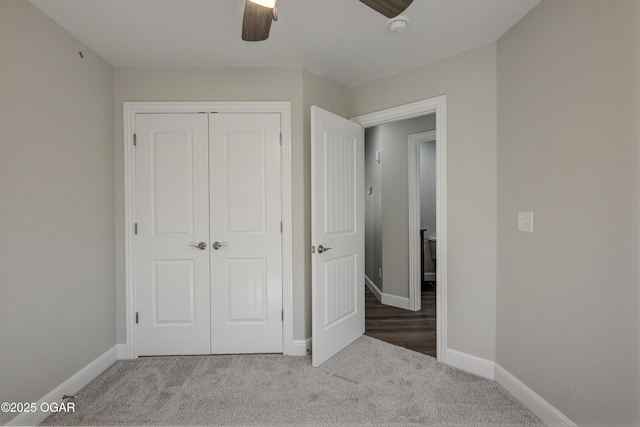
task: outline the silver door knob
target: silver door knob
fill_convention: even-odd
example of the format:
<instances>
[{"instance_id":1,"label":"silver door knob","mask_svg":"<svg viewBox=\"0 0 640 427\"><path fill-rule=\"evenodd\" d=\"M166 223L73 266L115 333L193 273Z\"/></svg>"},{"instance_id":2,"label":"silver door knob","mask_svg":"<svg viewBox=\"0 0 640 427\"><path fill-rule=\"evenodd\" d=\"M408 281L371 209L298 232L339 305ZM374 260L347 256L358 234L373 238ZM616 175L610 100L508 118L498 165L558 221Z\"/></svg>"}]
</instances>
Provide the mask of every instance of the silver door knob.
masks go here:
<instances>
[{"instance_id":1,"label":"silver door knob","mask_svg":"<svg viewBox=\"0 0 640 427\"><path fill-rule=\"evenodd\" d=\"M217 241L213 243L212 246L213 249L217 250L223 247L228 247L228 244L225 242L219 242Z\"/></svg>"},{"instance_id":2,"label":"silver door knob","mask_svg":"<svg viewBox=\"0 0 640 427\"><path fill-rule=\"evenodd\" d=\"M195 247L201 250L205 250L207 246L208 245L204 242L201 242L196 245L197 244L189 244L190 247Z\"/></svg>"},{"instance_id":3,"label":"silver door knob","mask_svg":"<svg viewBox=\"0 0 640 427\"><path fill-rule=\"evenodd\" d=\"M318 253L322 254L324 252L328 251L332 249L331 247L324 247L323 245L319 245L317 249Z\"/></svg>"}]
</instances>

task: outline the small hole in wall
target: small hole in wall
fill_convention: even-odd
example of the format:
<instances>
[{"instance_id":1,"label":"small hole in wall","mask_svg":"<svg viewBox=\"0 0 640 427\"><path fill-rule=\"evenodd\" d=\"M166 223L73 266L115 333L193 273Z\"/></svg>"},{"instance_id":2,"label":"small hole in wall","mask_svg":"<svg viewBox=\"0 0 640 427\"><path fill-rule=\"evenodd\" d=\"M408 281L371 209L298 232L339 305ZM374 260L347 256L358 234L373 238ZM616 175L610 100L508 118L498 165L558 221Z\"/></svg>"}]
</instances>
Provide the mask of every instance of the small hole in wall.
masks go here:
<instances>
[{"instance_id":1,"label":"small hole in wall","mask_svg":"<svg viewBox=\"0 0 640 427\"><path fill-rule=\"evenodd\" d=\"M84 55L82 51L77 52L79 53L80 58L84 58Z\"/></svg>"}]
</instances>

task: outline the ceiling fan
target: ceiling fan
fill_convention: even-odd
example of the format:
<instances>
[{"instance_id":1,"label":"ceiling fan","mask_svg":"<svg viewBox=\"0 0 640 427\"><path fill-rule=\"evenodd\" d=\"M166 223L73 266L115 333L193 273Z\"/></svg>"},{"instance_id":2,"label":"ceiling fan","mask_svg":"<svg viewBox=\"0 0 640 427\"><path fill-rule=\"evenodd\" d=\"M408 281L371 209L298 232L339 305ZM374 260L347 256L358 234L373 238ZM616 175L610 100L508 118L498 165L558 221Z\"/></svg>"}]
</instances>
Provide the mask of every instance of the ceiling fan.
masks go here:
<instances>
[{"instance_id":1,"label":"ceiling fan","mask_svg":"<svg viewBox=\"0 0 640 427\"><path fill-rule=\"evenodd\" d=\"M272 21L276 21L278 17L276 4L276 0L246 0L245 7L242 30L242 39L246 41L262 41L268 38ZM393 18L401 13L411 4L413 0L360 0L360 1L388 18Z\"/></svg>"}]
</instances>

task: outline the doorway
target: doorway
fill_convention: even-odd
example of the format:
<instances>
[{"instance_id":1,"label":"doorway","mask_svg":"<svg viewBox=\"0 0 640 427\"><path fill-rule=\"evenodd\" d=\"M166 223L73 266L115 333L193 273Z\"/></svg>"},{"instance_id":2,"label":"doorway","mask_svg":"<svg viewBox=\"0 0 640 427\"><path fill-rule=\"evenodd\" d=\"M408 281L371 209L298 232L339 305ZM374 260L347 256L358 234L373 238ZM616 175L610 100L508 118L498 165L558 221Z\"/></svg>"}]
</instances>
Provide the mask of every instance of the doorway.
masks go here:
<instances>
[{"instance_id":1,"label":"doorway","mask_svg":"<svg viewBox=\"0 0 640 427\"><path fill-rule=\"evenodd\" d=\"M435 232L438 242L436 253L438 264L436 275L438 291L435 297L436 315L436 356L439 361L445 361L447 336L446 329L446 298L447 294L446 269L446 104L445 95L435 98L365 115L351 119L365 126L365 132L375 132L375 126L431 115L434 121L436 148L436 228ZM403 201L393 203L391 209L405 210L397 217L403 217L405 221L402 227L385 231L401 244L397 246L403 253L395 267L396 276L386 276L384 270L394 266L379 260L381 266L369 267L367 273L382 279L382 288L377 290L383 303L407 310L410 310L409 279L410 274L416 277L415 281L419 286L422 282L420 275L420 245L419 198L415 197L418 214L408 212L408 190L395 189L393 185L386 191L397 197L406 194ZM366 190L369 204L375 203L375 178L372 185L367 185ZM376 154L374 149L368 153L375 161L381 164L386 161L384 153ZM370 222L381 221L386 214L382 213L377 217L369 211L367 218ZM377 245L383 252L396 250L380 240ZM408 163L401 174L404 185L408 185L407 168L412 167ZM417 224L409 235L409 224L410 216L413 223ZM385 195L384 182L379 181L377 184ZM385 277L391 277L392 283L385 286ZM367 261L375 257L375 254L367 253ZM407 148L408 144L406 135L402 142ZM410 158L405 150L404 162ZM376 293L377 286L368 286ZM371 278L367 278L367 284L371 285ZM411 260L413 268L408 268ZM401 280L393 279L401 276ZM420 170L416 167L415 174ZM376 246L375 242L369 246Z\"/></svg>"},{"instance_id":2,"label":"doorway","mask_svg":"<svg viewBox=\"0 0 640 427\"><path fill-rule=\"evenodd\" d=\"M395 121L368 128L365 133L365 161L367 197L366 209L366 264L368 292L366 316L366 334L382 340L436 357L436 331L435 288L426 286L425 278L426 268L431 273L430 284L435 283L435 276L430 256L427 260L424 242L428 236L435 236L436 220L435 175L435 115L429 115ZM378 302L371 299L372 295L378 296Z\"/></svg>"}]
</instances>

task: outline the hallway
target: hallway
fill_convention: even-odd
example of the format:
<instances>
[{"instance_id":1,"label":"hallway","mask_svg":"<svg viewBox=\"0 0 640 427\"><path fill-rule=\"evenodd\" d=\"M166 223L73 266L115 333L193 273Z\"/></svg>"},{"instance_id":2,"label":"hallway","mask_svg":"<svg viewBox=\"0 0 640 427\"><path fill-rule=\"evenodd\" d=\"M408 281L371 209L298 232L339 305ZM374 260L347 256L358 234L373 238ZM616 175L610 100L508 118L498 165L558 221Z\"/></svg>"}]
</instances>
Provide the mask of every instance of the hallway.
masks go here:
<instances>
[{"instance_id":1,"label":"hallway","mask_svg":"<svg viewBox=\"0 0 640 427\"><path fill-rule=\"evenodd\" d=\"M434 286L428 286L421 292L421 310L416 312L388 306L381 304L369 289L365 287L365 335L396 345L401 346L425 354L436 357L436 294Z\"/></svg>"}]
</instances>

